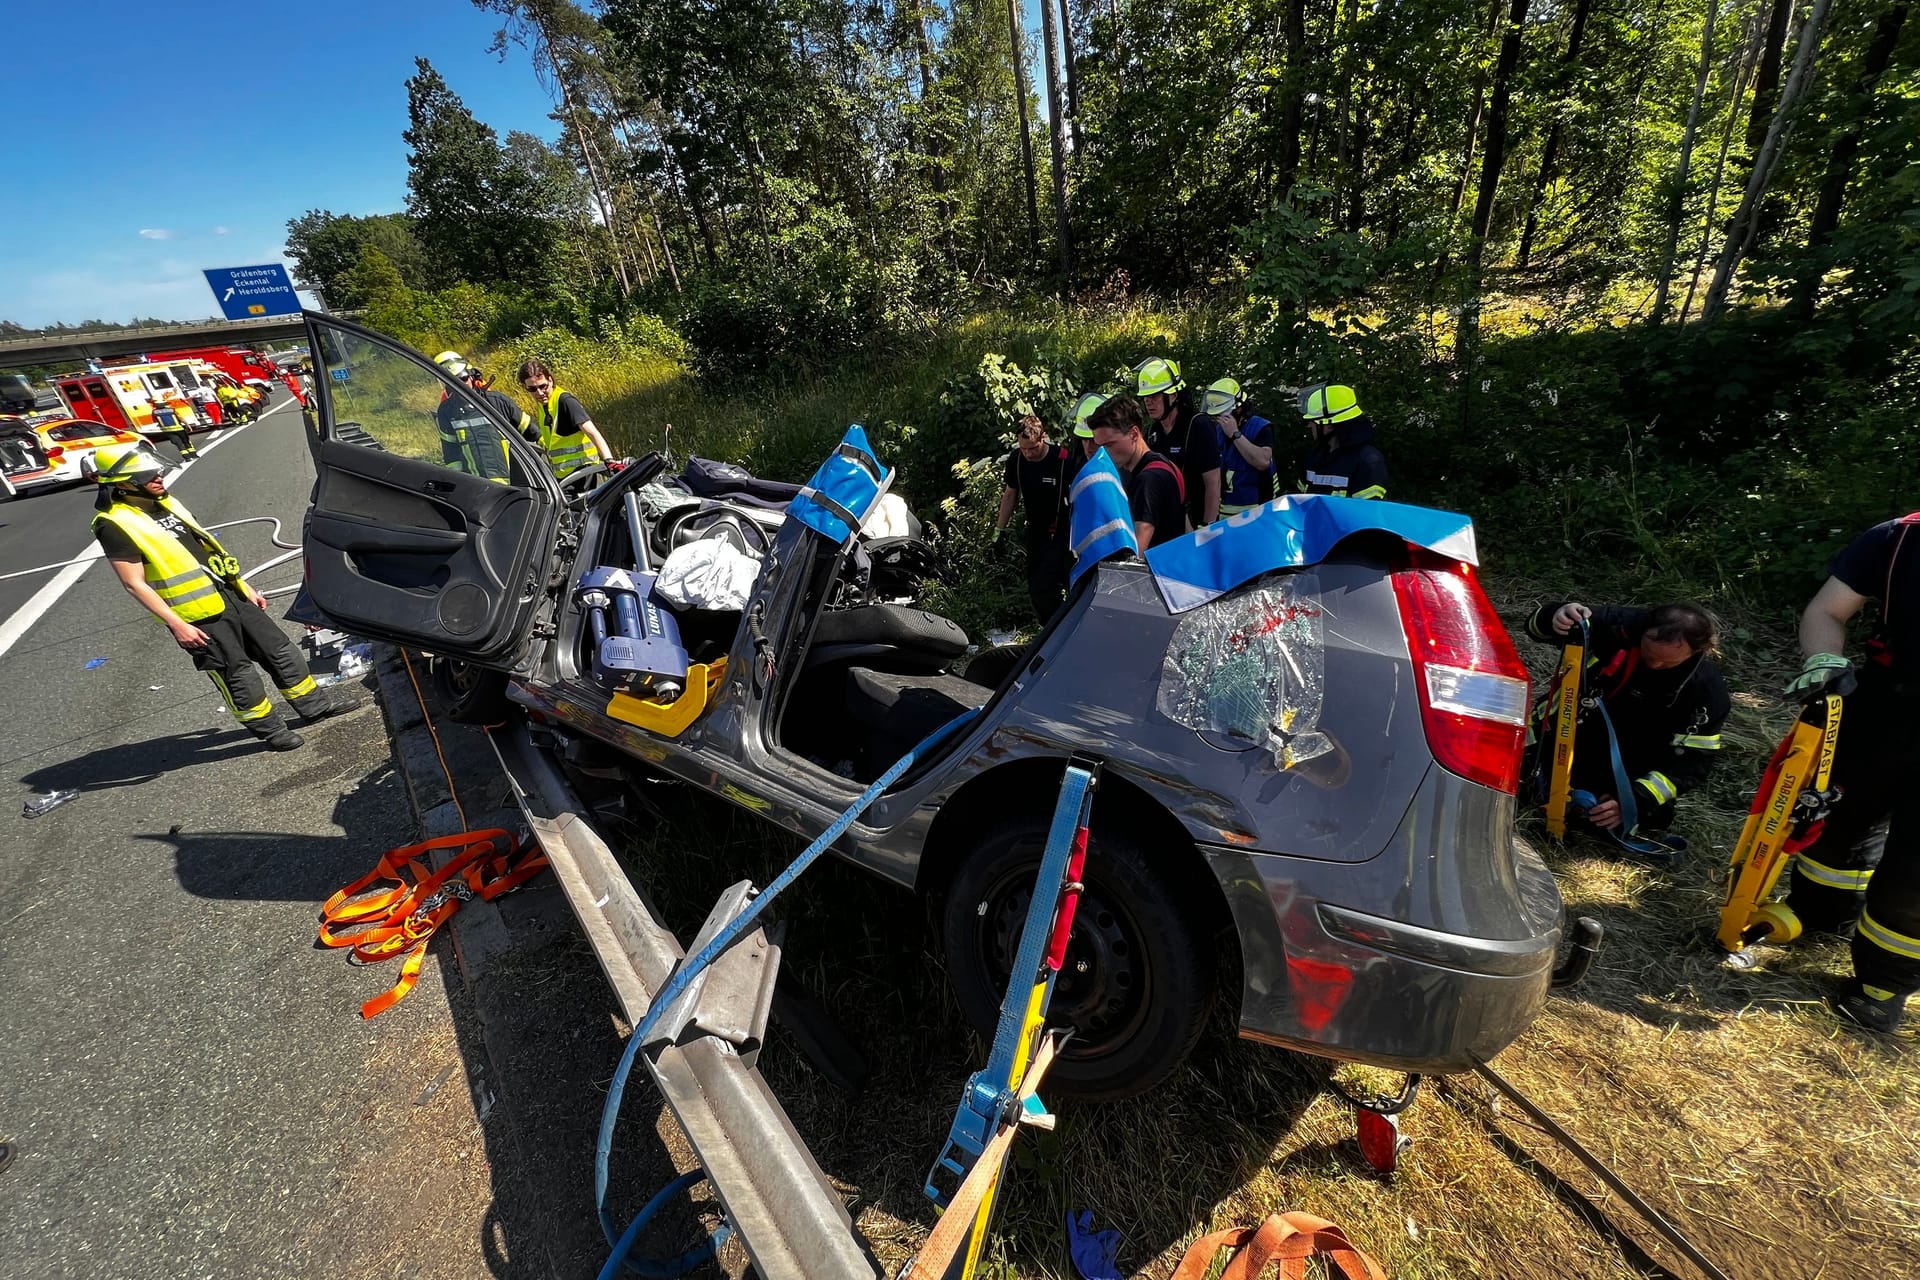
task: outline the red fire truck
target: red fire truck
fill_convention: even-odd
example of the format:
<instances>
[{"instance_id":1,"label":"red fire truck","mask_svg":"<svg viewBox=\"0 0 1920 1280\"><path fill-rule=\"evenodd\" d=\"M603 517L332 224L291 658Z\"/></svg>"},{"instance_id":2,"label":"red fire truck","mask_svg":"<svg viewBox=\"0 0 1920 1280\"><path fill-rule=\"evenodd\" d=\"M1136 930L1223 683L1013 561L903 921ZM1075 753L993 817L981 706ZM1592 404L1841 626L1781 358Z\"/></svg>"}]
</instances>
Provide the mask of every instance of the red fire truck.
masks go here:
<instances>
[{"instance_id":1,"label":"red fire truck","mask_svg":"<svg viewBox=\"0 0 1920 1280\"><path fill-rule=\"evenodd\" d=\"M254 386L269 392L276 382L283 383L297 398L301 398L301 390L297 378L284 375L266 358L249 348L208 346L160 353L146 357L153 362L172 362L184 360L197 360L213 365L243 386Z\"/></svg>"}]
</instances>

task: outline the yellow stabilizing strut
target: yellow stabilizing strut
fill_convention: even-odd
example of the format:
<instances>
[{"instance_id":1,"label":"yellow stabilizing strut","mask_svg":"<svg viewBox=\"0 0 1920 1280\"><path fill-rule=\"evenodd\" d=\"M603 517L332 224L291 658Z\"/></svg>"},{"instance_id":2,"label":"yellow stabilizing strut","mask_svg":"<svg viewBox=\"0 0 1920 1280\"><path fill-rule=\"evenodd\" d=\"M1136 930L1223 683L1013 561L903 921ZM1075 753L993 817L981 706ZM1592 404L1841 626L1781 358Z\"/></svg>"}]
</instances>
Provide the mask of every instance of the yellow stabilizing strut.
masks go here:
<instances>
[{"instance_id":1,"label":"yellow stabilizing strut","mask_svg":"<svg viewBox=\"0 0 1920 1280\"><path fill-rule=\"evenodd\" d=\"M1784 904L1770 901L1775 885L1797 847L1793 843L1795 806L1804 790L1824 791L1828 786L1841 719L1842 698L1829 695L1808 705L1771 758L1732 856L1727 899L1721 913L1716 939L1727 952L1738 953L1748 945L1762 940L1789 941L1799 933L1798 921Z\"/></svg>"},{"instance_id":2,"label":"yellow stabilizing strut","mask_svg":"<svg viewBox=\"0 0 1920 1280\"><path fill-rule=\"evenodd\" d=\"M1571 790L1571 771L1573 762L1580 686L1585 664L1586 645L1584 623L1581 642L1564 646L1556 678L1554 694L1554 720L1553 753L1545 818L1549 835L1557 841L1563 841L1566 833L1566 820Z\"/></svg>"}]
</instances>

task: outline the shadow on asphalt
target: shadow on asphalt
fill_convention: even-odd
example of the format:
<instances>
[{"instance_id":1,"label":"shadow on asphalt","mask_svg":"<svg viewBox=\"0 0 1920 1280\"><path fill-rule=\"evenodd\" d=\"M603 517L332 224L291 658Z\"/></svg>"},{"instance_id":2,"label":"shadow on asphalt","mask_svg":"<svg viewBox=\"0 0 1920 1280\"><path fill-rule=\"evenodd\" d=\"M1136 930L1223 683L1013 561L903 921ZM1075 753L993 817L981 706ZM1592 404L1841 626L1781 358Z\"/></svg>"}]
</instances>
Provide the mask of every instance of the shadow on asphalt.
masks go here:
<instances>
[{"instance_id":1,"label":"shadow on asphalt","mask_svg":"<svg viewBox=\"0 0 1920 1280\"><path fill-rule=\"evenodd\" d=\"M218 763L259 749L251 735L242 729L208 728L182 734L171 734L143 741L104 748L36 769L20 778L31 791L45 792L57 789L73 789L83 792L138 785L166 775L176 775L195 766Z\"/></svg>"}]
</instances>

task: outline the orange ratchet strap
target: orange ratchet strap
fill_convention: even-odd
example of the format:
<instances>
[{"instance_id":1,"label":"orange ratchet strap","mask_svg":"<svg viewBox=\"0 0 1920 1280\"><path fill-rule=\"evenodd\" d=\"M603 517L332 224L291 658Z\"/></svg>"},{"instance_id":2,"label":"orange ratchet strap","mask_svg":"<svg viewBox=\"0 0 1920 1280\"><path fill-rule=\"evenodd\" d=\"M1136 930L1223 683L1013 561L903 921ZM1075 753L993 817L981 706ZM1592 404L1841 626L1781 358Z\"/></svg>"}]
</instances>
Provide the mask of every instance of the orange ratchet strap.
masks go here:
<instances>
[{"instance_id":1,"label":"orange ratchet strap","mask_svg":"<svg viewBox=\"0 0 1920 1280\"><path fill-rule=\"evenodd\" d=\"M332 895L322 907L318 940L323 947L351 949L351 961L368 965L405 953L399 978L391 990L361 1005L361 1017L370 1019L401 1001L416 985L430 938L468 899L492 900L522 885L549 865L544 855L501 828L448 835L386 852L372 872ZM426 855L445 848L461 850L436 870L429 866ZM375 892L384 881L393 886Z\"/></svg>"},{"instance_id":2,"label":"orange ratchet strap","mask_svg":"<svg viewBox=\"0 0 1920 1280\"><path fill-rule=\"evenodd\" d=\"M1188 1249L1171 1280L1200 1280L1210 1269L1219 1249L1234 1249L1220 1280L1260 1280L1270 1264L1276 1267L1282 1280L1305 1280L1308 1258L1320 1258L1327 1264L1329 1276L1337 1273L1346 1280L1385 1280L1384 1272L1372 1258L1354 1247L1340 1228L1328 1220L1302 1212L1272 1214L1257 1228L1232 1228L1202 1237Z\"/></svg>"}]
</instances>

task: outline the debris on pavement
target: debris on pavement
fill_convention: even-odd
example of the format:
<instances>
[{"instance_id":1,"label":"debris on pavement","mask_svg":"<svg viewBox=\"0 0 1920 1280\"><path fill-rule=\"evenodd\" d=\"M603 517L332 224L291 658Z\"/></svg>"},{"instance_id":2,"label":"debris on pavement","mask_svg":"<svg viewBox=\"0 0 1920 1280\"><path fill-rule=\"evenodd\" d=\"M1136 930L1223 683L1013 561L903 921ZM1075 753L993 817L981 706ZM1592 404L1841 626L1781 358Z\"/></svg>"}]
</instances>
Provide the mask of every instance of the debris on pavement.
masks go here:
<instances>
[{"instance_id":1,"label":"debris on pavement","mask_svg":"<svg viewBox=\"0 0 1920 1280\"><path fill-rule=\"evenodd\" d=\"M21 817L26 818L36 818L69 801L79 794L78 789L57 789L44 793L37 793L30 795L24 804Z\"/></svg>"},{"instance_id":2,"label":"debris on pavement","mask_svg":"<svg viewBox=\"0 0 1920 1280\"><path fill-rule=\"evenodd\" d=\"M345 680L358 678L365 675L372 668L371 643L361 642L343 647L341 651L336 673L337 679Z\"/></svg>"},{"instance_id":3,"label":"debris on pavement","mask_svg":"<svg viewBox=\"0 0 1920 1280\"><path fill-rule=\"evenodd\" d=\"M106 656L101 656L90 659L86 662L83 669L88 670L96 669L106 664L109 660Z\"/></svg>"}]
</instances>

